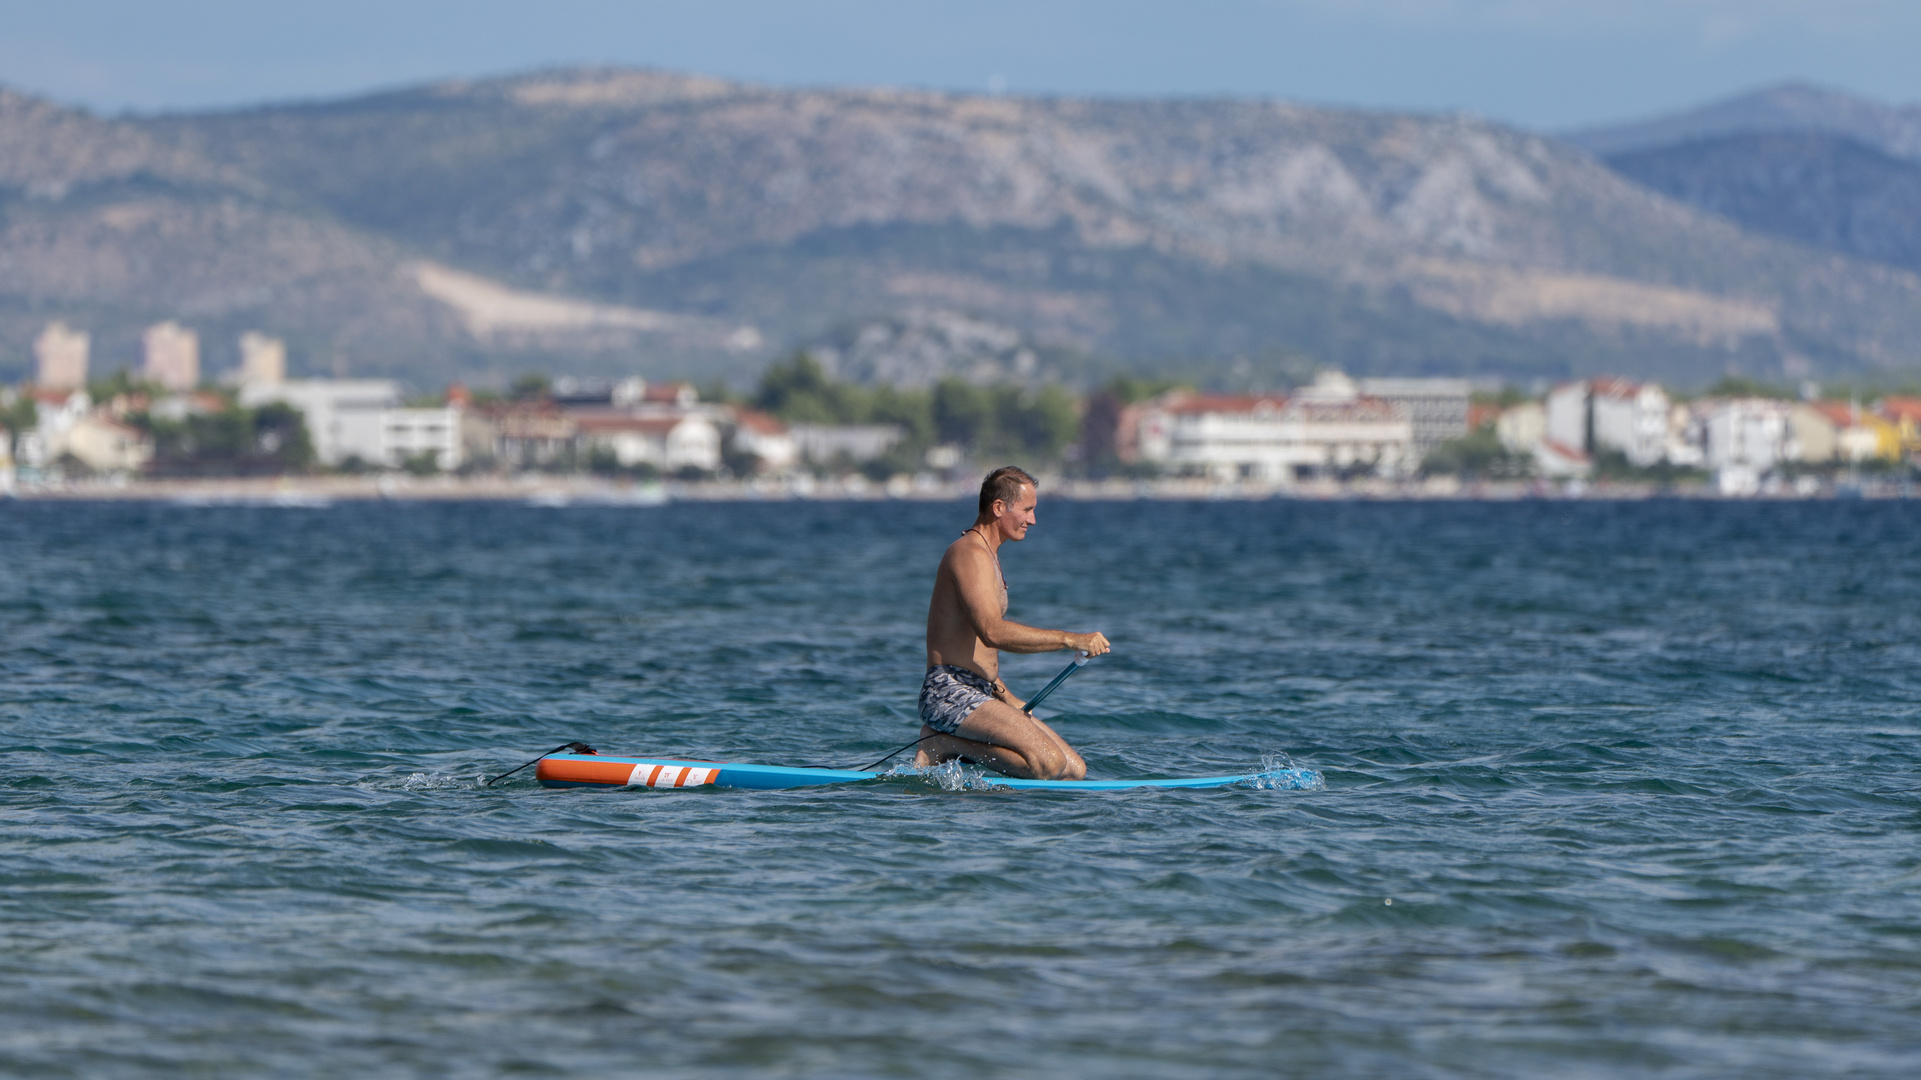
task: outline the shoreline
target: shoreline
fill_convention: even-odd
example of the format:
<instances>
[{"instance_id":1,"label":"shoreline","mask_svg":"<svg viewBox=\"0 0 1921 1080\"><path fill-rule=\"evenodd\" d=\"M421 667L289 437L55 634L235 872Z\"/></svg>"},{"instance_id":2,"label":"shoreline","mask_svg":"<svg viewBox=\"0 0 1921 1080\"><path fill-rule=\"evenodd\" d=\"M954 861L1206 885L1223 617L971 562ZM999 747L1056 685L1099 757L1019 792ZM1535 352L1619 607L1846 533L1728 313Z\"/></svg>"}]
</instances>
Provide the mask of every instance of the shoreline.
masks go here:
<instances>
[{"instance_id":1,"label":"shoreline","mask_svg":"<svg viewBox=\"0 0 1921 1080\"><path fill-rule=\"evenodd\" d=\"M943 481L927 475L875 483L856 476L825 479L798 477L697 481L624 481L598 477L527 473L511 475L418 477L399 475L162 479L113 478L19 485L3 495L21 501L139 501L194 505L326 506L336 502L491 501L553 506L584 505L659 506L674 502L822 500L826 501L961 501L975 497L976 483ZM1194 478L1084 480L1042 476L1042 490L1053 497L1084 501L1256 501L1279 499L1310 501L1638 501L1657 498L1717 501L1785 501L1910 498L1915 485L1905 480L1787 485L1753 494L1724 495L1705 485L1674 487L1648 483L1489 481L1464 484L1452 479L1320 481L1282 485L1230 483Z\"/></svg>"}]
</instances>

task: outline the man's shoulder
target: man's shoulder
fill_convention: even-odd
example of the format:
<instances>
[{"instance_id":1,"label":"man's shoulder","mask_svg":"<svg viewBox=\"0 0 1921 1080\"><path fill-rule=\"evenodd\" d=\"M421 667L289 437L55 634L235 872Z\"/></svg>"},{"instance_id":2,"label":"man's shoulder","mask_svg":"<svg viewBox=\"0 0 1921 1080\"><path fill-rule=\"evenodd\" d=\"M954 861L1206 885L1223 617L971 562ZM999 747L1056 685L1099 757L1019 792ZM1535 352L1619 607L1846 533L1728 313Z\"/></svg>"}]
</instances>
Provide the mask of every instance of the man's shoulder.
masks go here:
<instances>
[{"instance_id":1,"label":"man's shoulder","mask_svg":"<svg viewBox=\"0 0 1921 1080\"><path fill-rule=\"evenodd\" d=\"M949 545L945 550L942 560L942 566L972 567L988 559L988 554L979 542L968 534L964 534Z\"/></svg>"}]
</instances>

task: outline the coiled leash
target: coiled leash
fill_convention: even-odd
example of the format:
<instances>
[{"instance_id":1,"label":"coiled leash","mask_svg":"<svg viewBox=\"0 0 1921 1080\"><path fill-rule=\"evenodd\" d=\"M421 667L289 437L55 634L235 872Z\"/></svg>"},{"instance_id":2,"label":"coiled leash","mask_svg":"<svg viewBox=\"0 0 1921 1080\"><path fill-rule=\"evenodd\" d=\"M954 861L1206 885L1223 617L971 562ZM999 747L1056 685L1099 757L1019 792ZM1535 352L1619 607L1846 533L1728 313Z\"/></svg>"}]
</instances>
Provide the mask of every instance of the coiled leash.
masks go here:
<instances>
[{"instance_id":1,"label":"coiled leash","mask_svg":"<svg viewBox=\"0 0 1921 1080\"><path fill-rule=\"evenodd\" d=\"M598 751L592 747L582 742L575 741L562 744L544 753L520 766L487 780L483 786L490 786L499 780L511 775L537 763L549 755L565 750L578 754L597 755Z\"/></svg>"}]
</instances>

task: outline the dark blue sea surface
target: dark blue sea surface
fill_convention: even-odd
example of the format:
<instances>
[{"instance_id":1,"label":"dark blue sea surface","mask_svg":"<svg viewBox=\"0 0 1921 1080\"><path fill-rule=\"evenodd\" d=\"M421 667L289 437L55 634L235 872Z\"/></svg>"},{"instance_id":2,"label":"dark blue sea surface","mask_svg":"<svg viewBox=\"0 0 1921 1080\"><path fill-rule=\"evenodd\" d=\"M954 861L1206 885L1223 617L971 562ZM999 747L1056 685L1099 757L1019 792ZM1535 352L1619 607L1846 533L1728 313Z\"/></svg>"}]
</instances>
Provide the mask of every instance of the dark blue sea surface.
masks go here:
<instances>
[{"instance_id":1,"label":"dark blue sea surface","mask_svg":"<svg viewBox=\"0 0 1921 1080\"><path fill-rule=\"evenodd\" d=\"M913 737L926 598L937 557L973 516L959 503L779 503L603 508L398 504L303 508L0 504L0 1073L25 1076L1688 1077L1912 1076L1921 1071L1921 508L1913 503L1062 503L1043 496L1040 527L1004 555L1017 620L1109 634L1116 651L1069 681L1044 709L1100 777L1235 773L1281 753L1326 775L1325 790L1137 791L1119 794L952 791L916 779L790 792L542 790L527 771L490 789L480 781L570 738L620 753L856 766ZM1010 659L1010 680L1031 692L1062 666L1060 654Z\"/></svg>"}]
</instances>

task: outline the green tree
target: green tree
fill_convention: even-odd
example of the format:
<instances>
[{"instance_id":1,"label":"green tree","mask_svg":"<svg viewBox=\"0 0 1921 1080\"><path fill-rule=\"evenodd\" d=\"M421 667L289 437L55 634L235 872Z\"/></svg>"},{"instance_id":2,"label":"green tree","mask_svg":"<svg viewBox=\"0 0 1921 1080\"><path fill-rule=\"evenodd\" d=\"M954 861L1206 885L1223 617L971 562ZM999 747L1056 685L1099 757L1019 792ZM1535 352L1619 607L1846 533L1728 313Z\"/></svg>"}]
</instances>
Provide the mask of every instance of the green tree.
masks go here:
<instances>
[{"instance_id":1,"label":"green tree","mask_svg":"<svg viewBox=\"0 0 1921 1080\"><path fill-rule=\"evenodd\" d=\"M156 418L146 414L134 414L128 420L148 431L155 443L154 472L177 475L258 475L300 470L310 467L313 457L312 445L299 410L276 402L254 410L232 406L217 412L191 414L179 420Z\"/></svg>"},{"instance_id":2,"label":"green tree","mask_svg":"<svg viewBox=\"0 0 1921 1080\"><path fill-rule=\"evenodd\" d=\"M1430 475L1444 474L1466 477L1515 477L1526 475L1531 465L1527 458L1510 453L1502 443L1491 424L1485 424L1465 436L1443 442L1428 454L1422 465L1422 471Z\"/></svg>"},{"instance_id":3,"label":"green tree","mask_svg":"<svg viewBox=\"0 0 1921 1080\"><path fill-rule=\"evenodd\" d=\"M1003 452L1021 454L1048 460L1056 459L1075 436L1080 413L1070 396L1060 386L1048 385L1035 392L1011 387L999 388L995 394L996 413L995 424Z\"/></svg>"},{"instance_id":4,"label":"green tree","mask_svg":"<svg viewBox=\"0 0 1921 1080\"><path fill-rule=\"evenodd\" d=\"M156 398L168 392L158 384L137 378L129 368L123 366L104 378L93 380L87 386L89 397L95 402L104 404L120 394L145 393Z\"/></svg>"},{"instance_id":5,"label":"green tree","mask_svg":"<svg viewBox=\"0 0 1921 1080\"><path fill-rule=\"evenodd\" d=\"M785 363L776 363L764 371L754 401L755 406L791 422L829 424L863 423L869 421L871 409L868 393L858 386L831 380L817 361L808 353L798 352Z\"/></svg>"},{"instance_id":6,"label":"green tree","mask_svg":"<svg viewBox=\"0 0 1921 1080\"><path fill-rule=\"evenodd\" d=\"M254 445L256 452L277 460L283 469L305 470L314 463L314 449L301 412L291 404L272 401L253 410Z\"/></svg>"},{"instance_id":7,"label":"green tree","mask_svg":"<svg viewBox=\"0 0 1921 1080\"><path fill-rule=\"evenodd\" d=\"M1785 399L1794 399L1799 396L1795 391L1738 375L1726 375L1706 391L1709 397L1755 397Z\"/></svg>"},{"instance_id":8,"label":"green tree","mask_svg":"<svg viewBox=\"0 0 1921 1080\"><path fill-rule=\"evenodd\" d=\"M935 427L930 394L925 391L905 391L886 385L875 388L871 393L868 404L868 417L871 422L900 425L907 433L902 445L912 447L917 455L934 442Z\"/></svg>"},{"instance_id":9,"label":"green tree","mask_svg":"<svg viewBox=\"0 0 1921 1080\"><path fill-rule=\"evenodd\" d=\"M0 409L0 425L4 425L10 437L16 438L23 433L38 426L38 405L31 395L22 393L14 396L12 400Z\"/></svg>"},{"instance_id":10,"label":"green tree","mask_svg":"<svg viewBox=\"0 0 1921 1080\"><path fill-rule=\"evenodd\" d=\"M995 402L991 393L957 378L942 379L935 387L932 396L932 423L936 439L943 443L952 443L984 450L996 437Z\"/></svg>"},{"instance_id":11,"label":"green tree","mask_svg":"<svg viewBox=\"0 0 1921 1080\"><path fill-rule=\"evenodd\" d=\"M512 384L509 392L512 399L518 401L534 401L548 396L551 392L551 379L545 372L527 372L516 378Z\"/></svg>"}]
</instances>

